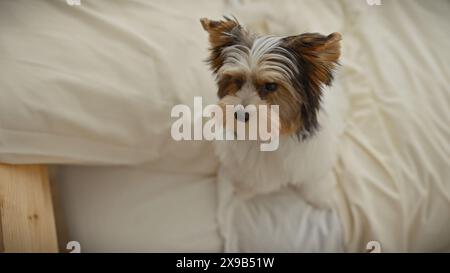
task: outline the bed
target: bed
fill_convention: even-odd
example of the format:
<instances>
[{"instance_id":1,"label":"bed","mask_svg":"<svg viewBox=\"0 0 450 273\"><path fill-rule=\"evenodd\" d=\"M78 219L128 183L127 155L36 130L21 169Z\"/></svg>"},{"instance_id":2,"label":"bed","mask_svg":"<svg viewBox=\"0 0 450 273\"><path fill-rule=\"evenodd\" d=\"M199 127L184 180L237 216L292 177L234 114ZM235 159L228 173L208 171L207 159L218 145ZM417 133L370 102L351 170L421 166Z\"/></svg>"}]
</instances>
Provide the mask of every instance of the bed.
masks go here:
<instances>
[{"instance_id":1,"label":"bed","mask_svg":"<svg viewBox=\"0 0 450 273\"><path fill-rule=\"evenodd\" d=\"M426 1L381 1L381 5L369 5L366 0L280 1L233 0L157 1L131 0L123 1L81 0L79 5L70 5L64 0L32 1L0 1L0 162L14 165L33 164L47 165L52 171L50 178L58 189L58 209L63 217L59 228L66 230L58 239L63 248L68 241L78 241L84 252L366 252L368 242L376 241L384 252L450 252L450 65L450 38L450 3L444 0ZM339 133L338 158L329 178L335 183L338 202L332 210L314 209L289 189L243 202L236 198L222 175L210 141L174 141L170 136L170 108L179 103L193 105L193 96L202 96L205 105L216 101L214 80L203 61L207 55L207 36L198 22L201 17L217 18L232 14L249 27L265 34L290 35L306 32L341 33L343 37L343 54L336 78L336 97L340 102L336 117ZM3 230L10 230L11 222L0 221ZM0 201L5 200L5 187L0 187Z\"/></svg>"}]
</instances>

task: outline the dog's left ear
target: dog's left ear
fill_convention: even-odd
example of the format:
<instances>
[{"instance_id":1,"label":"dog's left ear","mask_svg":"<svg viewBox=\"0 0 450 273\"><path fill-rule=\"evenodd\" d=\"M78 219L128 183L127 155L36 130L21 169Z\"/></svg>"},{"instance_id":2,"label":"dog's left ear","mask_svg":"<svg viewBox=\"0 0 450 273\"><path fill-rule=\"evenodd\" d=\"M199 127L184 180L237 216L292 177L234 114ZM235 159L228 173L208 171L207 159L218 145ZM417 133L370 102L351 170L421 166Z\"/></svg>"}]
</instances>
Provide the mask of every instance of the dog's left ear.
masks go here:
<instances>
[{"instance_id":1,"label":"dog's left ear","mask_svg":"<svg viewBox=\"0 0 450 273\"><path fill-rule=\"evenodd\" d=\"M213 71L216 73L223 63L223 59L221 55L223 49L229 46L237 44L244 44L248 43L248 39L249 35L247 31L242 27L236 19L231 19L227 17L223 17L225 19L217 21L204 18L200 19L203 29L207 31L209 34L210 49L211 55L208 61L210 64Z\"/></svg>"},{"instance_id":2,"label":"dog's left ear","mask_svg":"<svg viewBox=\"0 0 450 273\"><path fill-rule=\"evenodd\" d=\"M303 62L305 67L303 68L306 73L310 84L316 85L313 87L320 88L321 84L330 85L333 79L333 71L337 64L341 53L340 47L341 34L337 33L333 33L327 36L316 33L307 33L296 36L290 36L285 38L285 46L295 51L300 57Z\"/></svg>"}]
</instances>

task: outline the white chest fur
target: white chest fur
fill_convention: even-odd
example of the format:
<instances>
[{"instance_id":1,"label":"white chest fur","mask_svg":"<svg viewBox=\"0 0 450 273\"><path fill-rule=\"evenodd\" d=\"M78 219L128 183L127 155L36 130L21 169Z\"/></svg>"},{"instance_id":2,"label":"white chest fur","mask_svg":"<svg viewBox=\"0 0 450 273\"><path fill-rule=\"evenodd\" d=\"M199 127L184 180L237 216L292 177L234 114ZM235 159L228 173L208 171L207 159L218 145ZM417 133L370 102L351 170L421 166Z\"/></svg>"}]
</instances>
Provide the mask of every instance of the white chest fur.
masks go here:
<instances>
[{"instance_id":1,"label":"white chest fur","mask_svg":"<svg viewBox=\"0 0 450 273\"><path fill-rule=\"evenodd\" d=\"M257 194L263 194L275 191L287 185L293 185L301 189L301 192L305 192L305 198L309 200L307 191L315 191L311 189L315 189L330 188L325 185L320 185L320 183L325 183L323 178L328 175L332 168L335 157L335 142L336 138L331 129L330 123L324 112L319 113L320 128L314 135L303 141L299 140L294 136L282 136L280 139L280 144L277 150L270 152L260 151L260 143L256 141L215 141L216 152L226 174L231 180L234 186L236 193L244 198L249 198ZM316 199L317 192L313 193Z\"/></svg>"}]
</instances>

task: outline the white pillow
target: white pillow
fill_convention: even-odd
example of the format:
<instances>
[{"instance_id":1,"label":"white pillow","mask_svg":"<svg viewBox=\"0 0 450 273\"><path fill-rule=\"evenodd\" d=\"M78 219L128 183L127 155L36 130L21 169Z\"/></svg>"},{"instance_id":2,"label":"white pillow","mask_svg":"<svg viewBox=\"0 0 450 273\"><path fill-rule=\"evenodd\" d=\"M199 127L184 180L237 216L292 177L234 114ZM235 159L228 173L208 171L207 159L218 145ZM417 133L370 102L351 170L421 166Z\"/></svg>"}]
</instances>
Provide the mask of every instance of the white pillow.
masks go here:
<instances>
[{"instance_id":1,"label":"white pillow","mask_svg":"<svg viewBox=\"0 0 450 273\"><path fill-rule=\"evenodd\" d=\"M0 161L12 163L60 163L133 164L159 158L171 140L169 135L171 122L170 111L175 104L182 103L192 104L194 95L202 95L205 102L213 102L216 96L214 82L203 60L207 57L207 37L200 25L199 18L205 15L215 17L222 15L222 3L217 1L199 1L194 5L181 1L118 1L82 0L80 6L70 6L64 1L35 1L19 0L0 2L0 118Z\"/></svg>"}]
</instances>

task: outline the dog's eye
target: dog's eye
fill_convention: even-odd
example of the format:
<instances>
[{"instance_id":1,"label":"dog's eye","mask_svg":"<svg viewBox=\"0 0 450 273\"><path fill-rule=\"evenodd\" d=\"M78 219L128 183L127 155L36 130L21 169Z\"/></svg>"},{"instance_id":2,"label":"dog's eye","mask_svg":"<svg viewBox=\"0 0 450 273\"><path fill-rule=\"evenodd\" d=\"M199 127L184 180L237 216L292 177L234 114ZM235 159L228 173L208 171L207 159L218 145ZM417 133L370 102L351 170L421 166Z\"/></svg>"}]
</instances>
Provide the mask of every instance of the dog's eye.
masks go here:
<instances>
[{"instance_id":1,"label":"dog's eye","mask_svg":"<svg viewBox=\"0 0 450 273\"><path fill-rule=\"evenodd\" d=\"M268 93L276 91L278 89L278 85L275 83L265 83L263 86L263 91L266 93Z\"/></svg>"},{"instance_id":2,"label":"dog's eye","mask_svg":"<svg viewBox=\"0 0 450 273\"><path fill-rule=\"evenodd\" d=\"M233 80L235 85L239 88L242 87L243 83L244 83L243 80L244 79L238 78L237 78Z\"/></svg>"}]
</instances>

